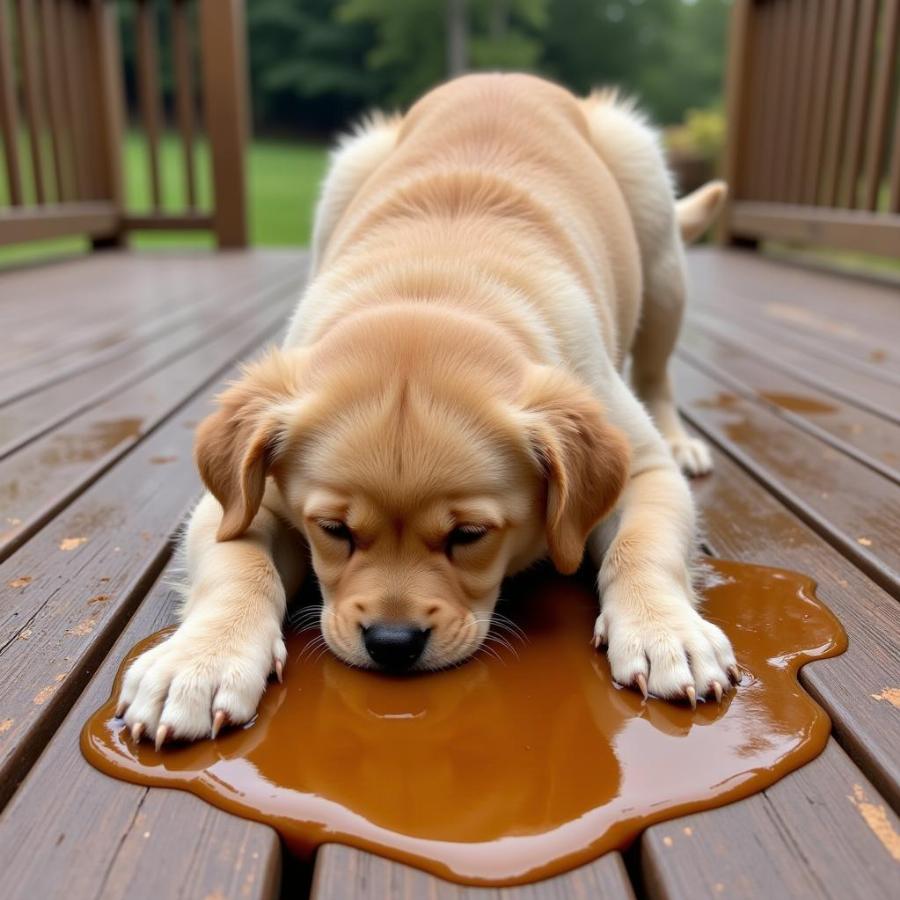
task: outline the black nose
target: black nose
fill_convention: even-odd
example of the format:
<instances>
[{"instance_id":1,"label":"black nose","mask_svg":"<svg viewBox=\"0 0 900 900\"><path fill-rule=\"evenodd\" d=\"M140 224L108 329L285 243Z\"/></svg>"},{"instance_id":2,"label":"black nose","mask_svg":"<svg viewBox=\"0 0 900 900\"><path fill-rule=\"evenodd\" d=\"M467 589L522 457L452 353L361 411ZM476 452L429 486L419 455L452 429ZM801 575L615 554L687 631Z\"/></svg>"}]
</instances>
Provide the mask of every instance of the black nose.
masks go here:
<instances>
[{"instance_id":1,"label":"black nose","mask_svg":"<svg viewBox=\"0 0 900 900\"><path fill-rule=\"evenodd\" d=\"M366 649L370 657L380 668L394 673L408 671L420 657L424 649L430 633L430 629L423 629L401 624L375 624L363 629L363 638Z\"/></svg>"}]
</instances>

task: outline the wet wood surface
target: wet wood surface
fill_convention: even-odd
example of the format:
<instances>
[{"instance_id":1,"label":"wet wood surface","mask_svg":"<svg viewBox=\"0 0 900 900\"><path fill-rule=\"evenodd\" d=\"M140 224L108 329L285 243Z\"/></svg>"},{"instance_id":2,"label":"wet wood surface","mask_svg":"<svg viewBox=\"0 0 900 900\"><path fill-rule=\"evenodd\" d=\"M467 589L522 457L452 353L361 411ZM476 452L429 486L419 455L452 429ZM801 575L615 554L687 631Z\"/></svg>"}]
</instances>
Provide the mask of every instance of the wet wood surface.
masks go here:
<instances>
[{"instance_id":1,"label":"wet wood surface","mask_svg":"<svg viewBox=\"0 0 900 900\"><path fill-rule=\"evenodd\" d=\"M87 715L104 700L121 657L137 640L173 621L175 596L165 584L176 532L200 487L190 457L193 428L234 365L276 337L302 285L305 261L301 253L145 254L116 253L0 274L0 325L9 339L0 366L0 579L0 852L5 896L265 898L308 894L318 899L398 897L518 900L559 897L886 896L897 882L900 781L898 546L900 483L899 291L874 283L818 273L744 253L700 249L691 252L692 301L674 373L689 426L712 443L717 470L693 485L705 519L707 549L715 555L805 571L818 581L820 595L842 620L851 640L847 654L805 667L800 678L834 720L834 736L823 756L766 791L737 804L654 826L631 849L547 882L502 891L461 888L367 853L331 844L320 850L314 869L284 862L279 841L268 828L231 817L182 792L140 788L101 776L81 759L76 738Z\"/></svg>"}]
</instances>

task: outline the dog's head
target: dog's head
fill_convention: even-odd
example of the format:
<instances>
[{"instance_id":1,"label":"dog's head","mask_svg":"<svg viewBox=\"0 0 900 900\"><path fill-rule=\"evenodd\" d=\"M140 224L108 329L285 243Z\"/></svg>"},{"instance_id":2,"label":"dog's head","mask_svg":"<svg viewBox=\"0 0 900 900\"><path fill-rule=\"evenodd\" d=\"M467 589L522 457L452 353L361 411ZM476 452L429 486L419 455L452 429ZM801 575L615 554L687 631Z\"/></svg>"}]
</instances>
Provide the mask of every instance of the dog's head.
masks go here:
<instances>
[{"instance_id":1,"label":"dog's head","mask_svg":"<svg viewBox=\"0 0 900 900\"><path fill-rule=\"evenodd\" d=\"M270 476L280 493L280 509L307 541L324 600L321 627L329 647L348 663L391 670L432 669L458 662L473 653L485 638L503 577L548 553L560 572L573 572L581 562L588 533L613 505L626 479L628 453L622 435L604 421L601 407L585 388L561 371L523 362L523 355L509 353L509 338L454 314L423 307L390 315L357 316L310 349L272 352L222 396L220 408L199 428L195 453L205 483L224 508L218 540L239 539L257 514Z\"/></svg>"}]
</instances>

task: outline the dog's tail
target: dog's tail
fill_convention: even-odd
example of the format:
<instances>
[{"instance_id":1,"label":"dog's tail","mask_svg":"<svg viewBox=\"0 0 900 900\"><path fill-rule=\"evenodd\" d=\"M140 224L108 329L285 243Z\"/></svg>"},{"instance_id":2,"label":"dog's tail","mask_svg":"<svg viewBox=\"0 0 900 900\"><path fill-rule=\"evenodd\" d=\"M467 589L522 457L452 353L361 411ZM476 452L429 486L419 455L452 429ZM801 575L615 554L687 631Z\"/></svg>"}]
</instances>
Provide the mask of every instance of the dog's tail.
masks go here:
<instances>
[{"instance_id":1,"label":"dog's tail","mask_svg":"<svg viewBox=\"0 0 900 900\"><path fill-rule=\"evenodd\" d=\"M727 185L722 180L714 180L697 189L676 202L677 219L682 238L685 244L691 243L699 238L710 226L722 208L727 195Z\"/></svg>"}]
</instances>

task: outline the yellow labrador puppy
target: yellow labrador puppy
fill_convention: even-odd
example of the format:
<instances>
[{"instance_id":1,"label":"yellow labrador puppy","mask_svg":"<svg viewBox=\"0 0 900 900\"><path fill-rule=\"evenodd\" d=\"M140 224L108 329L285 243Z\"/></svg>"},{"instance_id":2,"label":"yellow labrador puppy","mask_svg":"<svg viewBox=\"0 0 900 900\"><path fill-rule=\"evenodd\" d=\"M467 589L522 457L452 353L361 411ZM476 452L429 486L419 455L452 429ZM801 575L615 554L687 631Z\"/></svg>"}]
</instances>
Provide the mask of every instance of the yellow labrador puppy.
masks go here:
<instances>
[{"instance_id":1,"label":"yellow labrador puppy","mask_svg":"<svg viewBox=\"0 0 900 900\"><path fill-rule=\"evenodd\" d=\"M464 76L429 93L402 118L375 117L339 147L324 186L314 232L313 277L297 309L284 347L248 368L197 432L196 459L209 492L193 512L186 540L188 583L181 625L170 639L137 659L124 679L119 708L135 737L195 739L252 718L270 673L286 664L281 621L310 561L322 588L321 629L330 649L349 664L397 672L445 667L471 655L485 638L504 577L548 555L560 572L575 572L587 547L599 570L600 610L593 641L605 644L615 680L667 699L721 696L738 672L728 639L698 613L691 577L696 515L685 477L711 468L708 448L685 432L674 405L666 364L676 340L685 297L682 241L706 228L724 197L724 185L714 183L676 204L657 138L635 111L608 92L584 100L530 75ZM633 391L622 376L629 355Z\"/></svg>"}]
</instances>

